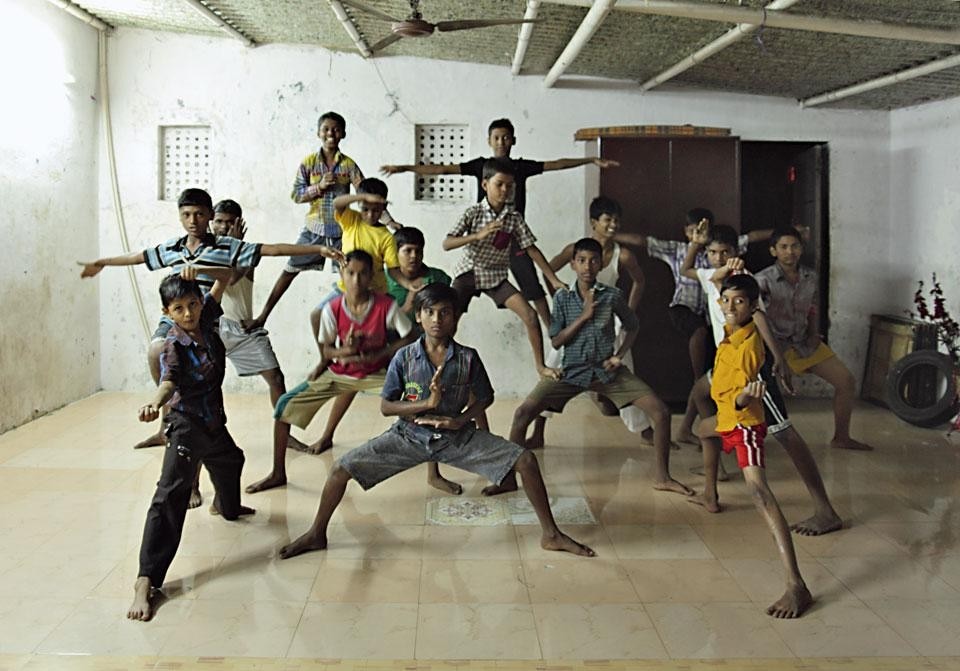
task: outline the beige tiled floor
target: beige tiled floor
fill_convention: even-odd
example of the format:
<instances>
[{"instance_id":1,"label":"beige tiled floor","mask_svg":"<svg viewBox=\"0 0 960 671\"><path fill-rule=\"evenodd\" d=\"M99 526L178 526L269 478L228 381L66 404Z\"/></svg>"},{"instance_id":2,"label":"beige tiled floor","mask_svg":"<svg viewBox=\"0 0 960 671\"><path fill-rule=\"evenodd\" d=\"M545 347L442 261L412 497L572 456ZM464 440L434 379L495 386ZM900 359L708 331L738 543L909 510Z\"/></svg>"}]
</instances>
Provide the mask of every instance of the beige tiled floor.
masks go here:
<instances>
[{"instance_id":1,"label":"beige tiled floor","mask_svg":"<svg viewBox=\"0 0 960 671\"><path fill-rule=\"evenodd\" d=\"M794 419L814 450L835 503L849 527L822 538L795 538L802 571L818 603L799 621L773 621L762 610L783 588L775 547L737 476L721 487L726 512L712 516L672 494L654 492L649 485L653 454L615 420L602 418L588 402L575 402L548 426L548 447L539 456L552 495L584 498L598 524L566 527L568 532L595 547L600 557L591 560L542 551L536 526L434 526L425 515L428 502L445 495L426 487L424 469L416 469L365 493L352 485L330 528L330 550L280 562L276 549L309 526L331 460L389 425L372 398L360 399L342 427L333 455L289 455L289 487L245 498L258 514L233 524L209 515L205 507L189 513L181 549L164 588L168 597L150 624L125 621L144 515L158 471L161 450L132 451L129 446L145 433L133 416L142 396L103 392L0 436L0 670L38 668L195 668L189 660L206 659L204 668L254 668L238 658L321 658L311 665L291 659L284 668L369 668L336 664L329 660L419 660L391 668L430 668L431 659L449 669L472 660L495 660L519 669L538 660L636 660L637 668L655 668L656 660L699 669L699 660L735 659L749 668L830 668L827 660L844 658L849 668L953 668L960 653L960 521L957 504L959 447L938 433L907 426L873 405L857 407L855 432L878 447L874 453L833 452L825 447L831 422L827 402L793 401ZM262 396L230 396L230 428L247 455L244 483L266 474L269 450L269 407ZM771 484L790 521L809 513L808 497L782 452L771 440L767 461ZM674 474L697 488L702 482L687 471L700 461L694 447L672 453ZM505 433L513 404L501 400L491 412L494 429ZM447 468L469 496L478 496L483 481ZM597 661L590 668L630 668ZM82 659L104 661L101 667L83 665ZM306 435L317 437L322 417Z\"/></svg>"}]
</instances>

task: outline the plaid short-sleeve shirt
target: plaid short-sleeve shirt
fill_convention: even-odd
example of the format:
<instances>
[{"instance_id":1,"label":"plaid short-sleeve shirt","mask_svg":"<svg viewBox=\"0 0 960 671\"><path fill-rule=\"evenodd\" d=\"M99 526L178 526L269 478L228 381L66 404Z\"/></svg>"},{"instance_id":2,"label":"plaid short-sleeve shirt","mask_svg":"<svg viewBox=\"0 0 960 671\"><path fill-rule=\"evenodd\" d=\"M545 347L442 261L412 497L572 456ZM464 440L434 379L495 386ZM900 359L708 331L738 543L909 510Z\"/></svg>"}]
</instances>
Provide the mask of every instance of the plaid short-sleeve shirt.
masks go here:
<instances>
[{"instance_id":1,"label":"plaid short-sleeve shirt","mask_svg":"<svg viewBox=\"0 0 960 671\"><path fill-rule=\"evenodd\" d=\"M454 270L454 277L473 271L477 289L491 289L507 279L510 263L510 241L508 240L498 248L494 243L497 238L497 233L477 242L469 243ZM502 232L510 235L520 249L525 249L535 244L536 240L520 213L512 209L504 209L498 214L490 207L489 200L485 199L480 203L467 209L457 224L447 235L453 237L461 237L477 232L499 217L503 220Z\"/></svg>"},{"instance_id":2,"label":"plaid short-sleeve shirt","mask_svg":"<svg viewBox=\"0 0 960 671\"><path fill-rule=\"evenodd\" d=\"M305 221L305 228L317 235L336 238L341 237L341 229L334 216L333 202L336 197L350 193L350 186L364 177L353 159L339 151L335 154L333 167L329 169L325 162L321 150L304 158L299 168L295 180L291 197L295 202L301 202L313 195ZM334 184L317 197L319 182L327 172L333 172L335 179Z\"/></svg>"}]
</instances>

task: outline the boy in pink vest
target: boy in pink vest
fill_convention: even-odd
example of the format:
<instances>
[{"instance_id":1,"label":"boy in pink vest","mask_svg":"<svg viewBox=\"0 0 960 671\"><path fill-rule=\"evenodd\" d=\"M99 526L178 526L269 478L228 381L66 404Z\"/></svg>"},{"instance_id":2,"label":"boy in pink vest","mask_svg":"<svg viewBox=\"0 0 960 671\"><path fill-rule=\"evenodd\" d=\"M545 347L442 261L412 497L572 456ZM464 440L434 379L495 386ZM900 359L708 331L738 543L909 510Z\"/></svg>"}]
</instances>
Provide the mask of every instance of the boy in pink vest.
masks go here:
<instances>
[{"instance_id":1,"label":"boy in pink vest","mask_svg":"<svg viewBox=\"0 0 960 671\"><path fill-rule=\"evenodd\" d=\"M341 270L345 292L325 305L321 316L318 340L321 348L322 360L304 382L280 397L275 408L273 469L267 477L247 487L246 492L253 493L286 485L285 458L291 424L305 429L319 409L329 400L344 393L363 391L380 392L385 380L385 369L395 352L413 340L412 325L390 296L369 290L373 274L373 257L363 250L356 249L346 254ZM401 337L388 344L387 330L396 331Z\"/></svg>"}]
</instances>

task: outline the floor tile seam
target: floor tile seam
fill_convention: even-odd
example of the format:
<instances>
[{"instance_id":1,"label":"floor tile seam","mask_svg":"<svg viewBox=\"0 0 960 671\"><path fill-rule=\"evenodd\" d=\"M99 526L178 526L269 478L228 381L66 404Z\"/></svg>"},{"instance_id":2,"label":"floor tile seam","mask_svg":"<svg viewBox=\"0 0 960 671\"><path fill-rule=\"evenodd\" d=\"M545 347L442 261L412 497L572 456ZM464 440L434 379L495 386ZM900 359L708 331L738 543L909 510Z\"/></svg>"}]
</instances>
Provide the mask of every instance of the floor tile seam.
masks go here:
<instances>
[{"instance_id":1,"label":"floor tile seam","mask_svg":"<svg viewBox=\"0 0 960 671\"><path fill-rule=\"evenodd\" d=\"M873 614L877 617L897 635L910 649L914 650L917 656L923 656L923 653L907 639L893 623L880 612L876 610L866 601L862 601L865 607ZM901 602L905 600L897 598L897 602Z\"/></svg>"},{"instance_id":2,"label":"floor tile seam","mask_svg":"<svg viewBox=\"0 0 960 671\"><path fill-rule=\"evenodd\" d=\"M927 583L938 581L950 588L956 594L947 599L937 598L932 600L939 601L951 601L956 599L960 599L960 590L954 588L951 584L941 577L935 574L920 562L908 557L904 557L913 568L925 574ZM845 586L854 596L858 596L854 588L845 581L824 563L819 561L821 559L860 560L867 559L883 559L890 556L876 555L866 557L850 556L814 557L832 577ZM897 565L902 566L904 562L900 561ZM908 600L913 597L907 597Z\"/></svg>"}]
</instances>

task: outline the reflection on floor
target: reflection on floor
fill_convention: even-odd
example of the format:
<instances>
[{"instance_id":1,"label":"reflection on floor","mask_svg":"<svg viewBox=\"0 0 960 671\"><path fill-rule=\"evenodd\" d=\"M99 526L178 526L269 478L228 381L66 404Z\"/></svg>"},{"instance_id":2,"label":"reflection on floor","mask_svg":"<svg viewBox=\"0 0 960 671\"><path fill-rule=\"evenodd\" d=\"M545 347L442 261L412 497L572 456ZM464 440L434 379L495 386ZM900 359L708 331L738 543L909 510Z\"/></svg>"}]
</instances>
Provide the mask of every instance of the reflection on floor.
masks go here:
<instances>
[{"instance_id":1,"label":"reflection on floor","mask_svg":"<svg viewBox=\"0 0 960 671\"><path fill-rule=\"evenodd\" d=\"M206 506L189 512L183 542L164 589L168 597L151 624L126 622L143 519L158 472L160 448L136 451L129 447L147 431L134 418L143 395L100 393L0 437L0 670L65 668L218 669L484 668L484 664L435 660L497 660L500 668L554 668L586 668L569 660L652 660L644 663L590 662L592 668L707 668L707 660L738 659L737 668L829 668L834 658L871 658L845 661L845 668L953 668L960 653L960 521L957 496L960 449L937 432L909 427L873 405L858 406L854 434L878 447L873 453L834 452L825 447L832 425L829 402L793 401L794 420L812 446L846 529L820 538L795 538L802 572L818 603L798 621L773 621L762 612L783 587L775 547L738 477L720 486L725 513L711 516L679 496L651 490L652 450L585 401L576 401L548 424L548 447L538 455L565 529L598 551L592 560L545 552L538 546L538 529L523 496L483 500L479 478L447 468L443 473L464 484L464 497L455 498L427 487L425 468L412 470L366 493L352 484L332 523L329 550L279 562L276 549L309 526L331 460L388 425L374 397L360 398L341 427L333 453L315 457L291 452L287 488L245 497L258 514L233 524L209 515ZM235 395L227 398L231 430L247 456L244 483L267 474L271 417L265 397ZM782 450L771 441L767 458L771 484L790 522L809 514L808 497ZM701 458L695 447L685 446L672 454L674 474L696 488L702 480L688 472ZM500 400L490 415L495 431L506 432L514 403ZM322 431L322 416L305 435L312 440ZM415 661L333 663L336 659ZM208 502L213 493L205 475L202 489Z\"/></svg>"}]
</instances>

